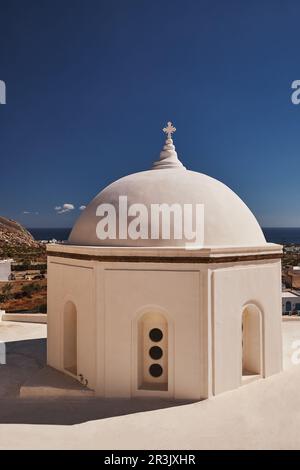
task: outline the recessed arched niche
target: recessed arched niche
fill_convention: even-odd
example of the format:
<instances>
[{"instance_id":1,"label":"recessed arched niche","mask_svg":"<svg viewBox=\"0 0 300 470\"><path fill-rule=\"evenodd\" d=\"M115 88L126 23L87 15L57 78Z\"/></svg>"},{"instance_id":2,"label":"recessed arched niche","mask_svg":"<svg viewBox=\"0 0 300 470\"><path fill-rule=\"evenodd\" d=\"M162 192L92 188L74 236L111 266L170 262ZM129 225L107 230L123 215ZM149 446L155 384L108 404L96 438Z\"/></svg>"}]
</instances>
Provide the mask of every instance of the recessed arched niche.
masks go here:
<instances>
[{"instance_id":1,"label":"recessed arched niche","mask_svg":"<svg viewBox=\"0 0 300 470\"><path fill-rule=\"evenodd\" d=\"M63 366L65 370L73 375L77 375L77 312L76 307L73 302L69 301L65 305L63 313Z\"/></svg>"},{"instance_id":2,"label":"recessed arched niche","mask_svg":"<svg viewBox=\"0 0 300 470\"><path fill-rule=\"evenodd\" d=\"M263 359L262 336L262 314L259 308L255 305L248 305L243 309L242 316L242 380L246 382L248 377L254 378L263 376Z\"/></svg>"},{"instance_id":3,"label":"recessed arched niche","mask_svg":"<svg viewBox=\"0 0 300 470\"><path fill-rule=\"evenodd\" d=\"M162 313L156 312L147 312L137 321L138 335L138 346L137 350L138 358L138 388L141 390L151 390L168 391L168 337L169 333L168 328L168 321Z\"/></svg>"}]
</instances>

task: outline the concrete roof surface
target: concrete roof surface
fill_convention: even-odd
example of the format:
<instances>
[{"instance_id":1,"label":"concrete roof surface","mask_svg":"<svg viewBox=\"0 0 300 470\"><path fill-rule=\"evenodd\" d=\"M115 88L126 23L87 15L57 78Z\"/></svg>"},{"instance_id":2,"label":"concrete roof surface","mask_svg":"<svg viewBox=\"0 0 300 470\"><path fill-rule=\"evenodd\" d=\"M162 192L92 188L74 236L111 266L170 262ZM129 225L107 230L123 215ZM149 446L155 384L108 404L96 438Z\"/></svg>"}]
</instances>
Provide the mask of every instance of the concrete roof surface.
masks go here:
<instances>
[{"instance_id":1,"label":"concrete roof surface","mask_svg":"<svg viewBox=\"0 0 300 470\"><path fill-rule=\"evenodd\" d=\"M19 341L8 345L8 363L5 367L8 372L7 383L4 387L2 372L0 378L0 393L2 388L0 415L0 449L178 449L300 449L300 436L298 431L300 424L300 365L293 365L290 359L295 350L293 342L300 339L300 321L283 322L284 342L284 361L285 371L269 378L260 380L205 401L186 404L173 404L160 400L153 401L133 400L112 400L96 398L83 398L40 400L25 400L16 397L18 387L32 371L42 367L45 356L43 350L46 340Z\"/></svg>"}]
</instances>

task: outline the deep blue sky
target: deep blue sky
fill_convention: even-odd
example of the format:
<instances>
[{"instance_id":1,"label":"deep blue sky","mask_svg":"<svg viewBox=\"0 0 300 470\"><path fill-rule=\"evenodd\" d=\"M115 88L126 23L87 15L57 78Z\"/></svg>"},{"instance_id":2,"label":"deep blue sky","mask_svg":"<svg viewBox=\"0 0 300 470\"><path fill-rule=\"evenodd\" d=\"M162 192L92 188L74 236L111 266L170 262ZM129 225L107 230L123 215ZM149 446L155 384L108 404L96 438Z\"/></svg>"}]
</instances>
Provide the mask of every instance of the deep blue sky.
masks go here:
<instances>
[{"instance_id":1,"label":"deep blue sky","mask_svg":"<svg viewBox=\"0 0 300 470\"><path fill-rule=\"evenodd\" d=\"M70 227L79 213L78 207L86 203L110 182L126 174L149 168L160 152L163 140L161 129L167 120L172 120L177 128L175 144L182 161L190 169L206 173L226 183L243 198L264 226L300 226L300 189L299 178L300 140L300 107L291 103L291 82L300 78L299 55L299 30L300 4L298 0L164 0L0 0L0 78L7 84L7 104L0 107L0 214L20 221L28 227ZM53 208L64 203L75 204L76 210L58 215ZM28 211L38 214L22 214Z\"/></svg>"}]
</instances>

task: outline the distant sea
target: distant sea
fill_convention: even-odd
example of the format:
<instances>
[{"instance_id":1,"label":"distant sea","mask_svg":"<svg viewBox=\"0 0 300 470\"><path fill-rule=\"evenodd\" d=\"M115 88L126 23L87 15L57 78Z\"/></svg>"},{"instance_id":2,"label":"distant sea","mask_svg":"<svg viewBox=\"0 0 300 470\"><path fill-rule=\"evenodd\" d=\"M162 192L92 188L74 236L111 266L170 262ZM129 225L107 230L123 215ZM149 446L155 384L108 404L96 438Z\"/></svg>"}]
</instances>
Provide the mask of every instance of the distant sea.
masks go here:
<instances>
[{"instance_id":1,"label":"distant sea","mask_svg":"<svg viewBox=\"0 0 300 470\"><path fill-rule=\"evenodd\" d=\"M27 228L27 229L33 236L36 240L50 240L55 239L59 241L66 241L68 238L71 231L71 228Z\"/></svg>"},{"instance_id":2,"label":"distant sea","mask_svg":"<svg viewBox=\"0 0 300 470\"><path fill-rule=\"evenodd\" d=\"M283 244L300 244L300 228L263 228L263 231L268 242ZM66 241L68 238L72 228L30 228L28 229L36 240L48 240L55 239L59 241Z\"/></svg>"},{"instance_id":3,"label":"distant sea","mask_svg":"<svg viewBox=\"0 0 300 470\"><path fill-rule=\"evenodd\" d=\"M283 244L300 244L300 228L263 228L263 231L265 235L266 240L269 242Z\"/></svg>"}]
</instances>

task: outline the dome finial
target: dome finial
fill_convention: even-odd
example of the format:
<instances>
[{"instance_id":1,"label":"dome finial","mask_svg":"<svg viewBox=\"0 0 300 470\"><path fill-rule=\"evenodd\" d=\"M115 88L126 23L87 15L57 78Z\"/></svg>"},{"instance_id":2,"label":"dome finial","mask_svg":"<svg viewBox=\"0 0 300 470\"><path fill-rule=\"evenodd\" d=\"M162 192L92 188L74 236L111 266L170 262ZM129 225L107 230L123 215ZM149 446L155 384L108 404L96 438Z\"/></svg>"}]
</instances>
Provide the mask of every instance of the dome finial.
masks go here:
<instances>
[{"instance_id":1,"label":"dome finial","mask_svg":"<svg viewBox=\"0 0 300 470\"><path fill-rule=\"evenodd\" d=\"M170 139L172 138L172 134L177 131L175 130L177 129L173 126L172 122L169 121L167 124L167 126L163 128L163 132L167 134L167 138Z\"/></svg>"},{"instance_id":2,"label":"dome finial","mask_svg":"<svg viewBox=\"0 0 300 470\"><path fill-rule=\"evenodd\" d=\"M152 169L186 169L179 160L175 148L174 143L173 145L172 135L176 130L171 121L167 122L167 126L162 129L167 136L165 144L160 154L160 159L153 164Z\"/></svg>"}]
</instances>

